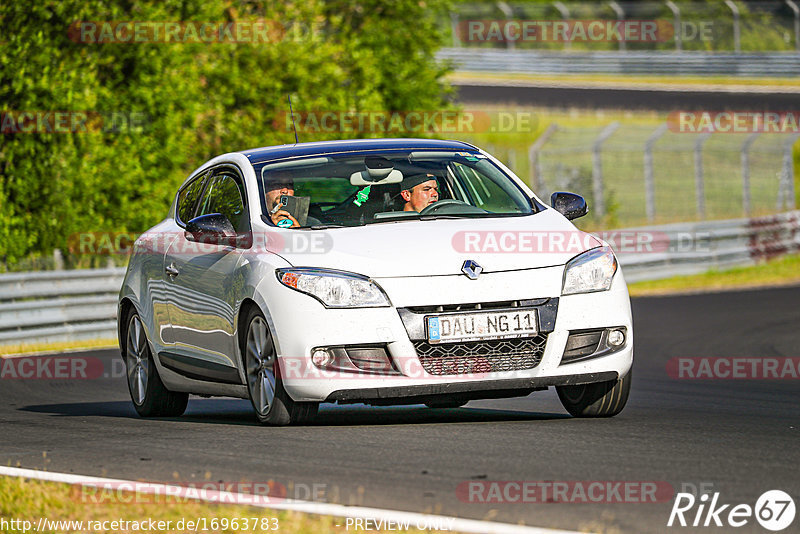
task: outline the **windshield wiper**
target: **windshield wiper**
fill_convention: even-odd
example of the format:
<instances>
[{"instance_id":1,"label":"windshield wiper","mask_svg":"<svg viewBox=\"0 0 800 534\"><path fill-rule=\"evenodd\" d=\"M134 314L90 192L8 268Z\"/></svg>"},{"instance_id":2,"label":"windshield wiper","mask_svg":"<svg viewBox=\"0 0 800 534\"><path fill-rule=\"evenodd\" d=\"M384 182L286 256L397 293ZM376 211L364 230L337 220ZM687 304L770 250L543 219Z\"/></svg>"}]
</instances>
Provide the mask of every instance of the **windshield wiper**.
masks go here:
<instances>
[{"instance_id":1,"label":"windshield wiper","mask_svg":"<svg viewBox=\"0 0 800 534\"><path fill-rule=\"evenodd\" d=\"M345 225L336 223L330 223L328 224L318 224L307 227L305 227L306 229L317 230L333 228L344 228L349 226Z\"/></svg>"},{"instance_id":2,"label":"windshield wiper","mask_svg":"<svg viewBox=\"0 0 800 534\"><path fill-rule=\"evenodd\" d=\"M471 218L476 217L476 214L432 214L428 215L420 215L419 220L425 221L429 220L442 219L452 219ZM482 216L482 214L479 214L478 217Z\"/></svg>"}]
</instances>

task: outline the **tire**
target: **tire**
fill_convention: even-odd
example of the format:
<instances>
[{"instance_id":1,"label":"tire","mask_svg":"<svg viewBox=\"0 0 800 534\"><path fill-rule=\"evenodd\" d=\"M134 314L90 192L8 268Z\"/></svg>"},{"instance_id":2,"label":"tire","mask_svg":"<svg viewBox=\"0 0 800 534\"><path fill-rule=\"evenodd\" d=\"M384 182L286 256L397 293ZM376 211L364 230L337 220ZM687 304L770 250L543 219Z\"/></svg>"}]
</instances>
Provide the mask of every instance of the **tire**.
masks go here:
<instances>
[{"instance_id":1,"label":"tire","mask_svg":"<svg viewBox=\"0 0 800 534\"><path fill-rule=\"evenodd\" d=\"M613 417L622 411L626 404L630 393L632 370L620 379L603 382L577 385L557 386L556 389L563 406L572 416L585 418L592 417Z\"/></svg>"},{"instance_id":2,"label":"tire","mask_svg":"<svg viewBox=\"0 0 800 534\"><path fill-rule=\"evenodd\" d=\"M127 382L132 401L137 412L142 417L178 417L184 413L188 403L188 393L173 392L167 389L161 380L154 362L151 349L141 319L135 309L131 308L126 318L126 328L121 350L126 367Z\"/></svg>"},{"instance_id":3,"label":"tire","mask_svg":"<svg viewBox=\"0 0 800 534\"><path fill-rule=\"evenodd\" d=\"M310 422L317 414L319 403L311 402L294 402L284 388L280 373L280 368L271 334L263 314L255 307L251 307L245 315L243 323L246 327L240 336L240 346L247 382L248 393L258 421L262 424L280 426Z\"/></svg>"},{"instance_id":4,"label":"tire","mask_svg":"<svg viewBox=\"0 0 800 534\"><path fill-rule=\"evenodd\" d=\"M467 404L468 400L440 400L438 401L430 401L424 404L429 408L434 409L450 409L459 408Z\"/></svg>"}]
</instances>

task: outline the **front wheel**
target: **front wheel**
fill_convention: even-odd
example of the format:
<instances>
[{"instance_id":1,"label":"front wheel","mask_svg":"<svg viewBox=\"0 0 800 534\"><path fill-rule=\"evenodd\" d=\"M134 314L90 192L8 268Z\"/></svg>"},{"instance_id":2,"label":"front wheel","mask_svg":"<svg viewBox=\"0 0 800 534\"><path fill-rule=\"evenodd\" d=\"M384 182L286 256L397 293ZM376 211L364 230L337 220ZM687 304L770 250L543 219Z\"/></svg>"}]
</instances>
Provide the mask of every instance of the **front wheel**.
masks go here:
<instances>
[{"instance_id":1,"label":"front wheel","mask_svg":"<svg viewBox=\"0 0 800 534\"><path fill-rule=\"evenodd\" d=\"M132 401L138 414L143 417L156 417L160 416L175 417L182 415L187 407L188 399L188 393L171 392L165 387L158 374L143 325L137 312L133 309L128 313L127 328L122 351L126 367L127 380Z\"/></svg>"},{"instance_id":2,"label":"front wheel","mask_svg":"<svg viewBox=\"0 0 800 534\"><path fill-rule=\"evenodd\" d=\"M572 416L585 418L594 417L611 417L620 413L626 404L630 392L632 369L625 376L619 379L602 382L578 385L556 386L557 393L564 407Z\"/></svg>"},{"instance_id":3,"label":"front wheel","mask_svg":"<svg viewBox=\"0 0 800 534\"><path fill-rule=\"evenodd\" d=\"M259 422L265 425L285 425L309 422L316 415L319 403L293 401L285 390L280 375L278 360L271 334L264 317L257 308L250 308L243 324L247 325L246 333L241 339L241 347L246 373L249 396Z\"/></svg>"}]
</instances>

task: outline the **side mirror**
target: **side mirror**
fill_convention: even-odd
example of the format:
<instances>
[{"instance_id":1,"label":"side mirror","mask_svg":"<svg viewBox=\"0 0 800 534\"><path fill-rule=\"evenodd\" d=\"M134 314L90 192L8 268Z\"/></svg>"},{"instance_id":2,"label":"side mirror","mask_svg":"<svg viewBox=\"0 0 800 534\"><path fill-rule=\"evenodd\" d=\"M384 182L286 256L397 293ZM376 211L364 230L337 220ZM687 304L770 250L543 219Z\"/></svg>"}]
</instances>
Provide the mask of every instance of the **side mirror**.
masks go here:
<instances>
[{"instance_id":1,"label":"side mirror","mask_svg":"<svg viewBox=\"0 0 800 534\"><path fill-rule=\"evenodd\" d=\"M556 192L551 195L551 205L554 209L562 214L569 220L575 219L586 215L588 211L588 207L585 200L582 196L573 193L565 192Z\"/></svg>"},{"instance_id":2,"label":"side mirror","mask_svg":"<svg viewBox=\"0 0 800 534\"><path fill-rule=\"evenodd\" d=\"M206 244L210 244L230 246L236 246L237 239L237 235L231 222L224 215L217 213L198 216L187 223L184 235L187 240Z\"/></svg>"}]
</instances>

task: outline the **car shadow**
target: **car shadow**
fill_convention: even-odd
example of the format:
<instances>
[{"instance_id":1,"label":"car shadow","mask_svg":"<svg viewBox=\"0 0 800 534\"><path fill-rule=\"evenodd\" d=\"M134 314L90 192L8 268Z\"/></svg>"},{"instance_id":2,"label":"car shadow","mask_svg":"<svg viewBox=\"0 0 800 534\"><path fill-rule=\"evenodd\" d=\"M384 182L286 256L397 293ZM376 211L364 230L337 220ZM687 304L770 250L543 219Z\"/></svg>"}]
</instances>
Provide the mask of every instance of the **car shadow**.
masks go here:
<instances>
[{"instance_id":1,"label":"car shadow","mask_svg":"<svg viewBox=\"0 0 800 534\"><path fill-rule=\"evenodd\" d=\"M535 421L570 419L569 415L561 413L529 412L500 409L463 407L446 409L430 408L421 405L378 407L354 404L350 405L323 405L314 420L303 426L380 426L387 425ZM185 423L238 425L258 426L249 401L234 399L191 399L185 414L179 417L154 418L145 420L179 421ZM18 408L23 411L67 417L106 417L139 419L130 401L112 401L108 402L87 402L34 405Z\"/></svg>"}]
</instances>

